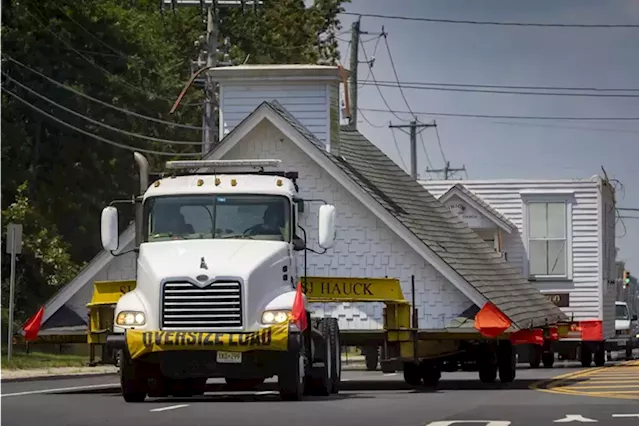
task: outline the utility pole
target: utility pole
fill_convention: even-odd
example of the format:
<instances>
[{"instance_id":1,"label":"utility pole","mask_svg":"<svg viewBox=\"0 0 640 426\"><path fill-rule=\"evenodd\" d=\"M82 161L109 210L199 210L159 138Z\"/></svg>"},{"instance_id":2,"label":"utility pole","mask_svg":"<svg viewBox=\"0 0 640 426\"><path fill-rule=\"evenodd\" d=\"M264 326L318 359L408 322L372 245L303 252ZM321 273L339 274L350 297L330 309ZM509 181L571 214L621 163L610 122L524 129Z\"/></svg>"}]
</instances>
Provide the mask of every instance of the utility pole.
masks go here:
<instances>
[{"instance_id":1,"label":"utility pole","mask_svg":"<svg viewBox=\"0 0 640 426\"><path fill-rule=\"evenodd\" d=\"M210 151L215 140L215 129L214 104L216 90L215 89L215 83L209 72L206 72L206 80L205 91L206 95L204 116L203 123L203 135L202 154L203 156ZM207 8L207 20L206 67L211 68L216 67L217 57L217 35L217 29L214 20L214 13L217 18L217 11L213 10L213 5Z\"/></svg>"},{"instance_id":2,"label":"utility pole","mask_svg":"<svg viewBox=\"0 0 640 426\"><path fill-rule=\"evenodd\" d=\"M417 171L417 128L423 128L436 127L436 124L428 124L418 123L414 119L407 125L394 125L390 124L388 128L398 128L400 129L409 128L410 142L410 175L414 180L418 180Z\"/></svg>"},{"instance_id":3,"label":"utility pole","mask_svg":"<svg viewBox=\"0 0 640 426\"><path fill-rule=\"evenodd\" d=\"M357 88L358 84L358 67L359 61L358 57L359 53L360 31L360 18L352 23L350 54L350 74L349 96L350 112L349 110L350 119L349 124L355 128L357 125L358 101L358 92Z\"/></svg>"},{"instance_id":4,"label":"utility pole","mask_svg":"<svg viewBox=\"0 0 640 426\"><path fill-rule=\"evenodd\" d=\"M426 169L426 172L433 173L444 173L444 180L448 180L451 175L455 172L464 171L466 170L464 165L460 168L451 168L450 163L449 161L446 161L445 167L442 169Z\"/></svg>"},{"instance_id":5,"label":"utility pole","mask_svg":"<svg viewBox=\"0 0 640 426\"><path fill-rule=\"evenodd\" d=\"M219 8L244 8L250 5L255 9L264 2L260 0L161 0L160 7L162 12L165 6L176 7L200 7L203 14L206 7L206 18L207 28L205 37L201 36L196 42L196 46L202 46L201 54L196 63L199 69L202 65L212 68L222 65L232 65L225 54L225 60L222 64L217 60L218 50L218 30ZM207 71L204 78L204 90L206 95L203 116L202 154L204 155L210 151L217 140L215 112L216 108L217 84ZM206 61L202 60L203 52L206 57Z\"/></svg>"}]
</instances>

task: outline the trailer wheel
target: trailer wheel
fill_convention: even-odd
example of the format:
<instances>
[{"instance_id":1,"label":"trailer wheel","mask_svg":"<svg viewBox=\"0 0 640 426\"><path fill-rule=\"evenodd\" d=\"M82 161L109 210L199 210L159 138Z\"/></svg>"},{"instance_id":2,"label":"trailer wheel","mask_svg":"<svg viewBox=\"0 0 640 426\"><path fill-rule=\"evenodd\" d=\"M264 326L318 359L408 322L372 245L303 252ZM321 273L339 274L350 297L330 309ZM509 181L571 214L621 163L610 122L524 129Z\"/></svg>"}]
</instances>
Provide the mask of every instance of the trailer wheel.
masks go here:
<instances>
[{"instance_id":1,"label":"trailer wheel","mask_svg":"<svg viewBox=\"0 0 640 426\"><path fill-rule=\"evenodd\" d=\"M542 347L538 345L530 345L529 356L529 364L531 368L539 368L542 358Z\"/></svg>"},{"instance_id":2,"label":"trailer wheel","mask_svg":"<svg viewBox=\"0 0 640 426\"><path fill-rule=\"evenodd\" d=\"M286 352L283 358L278 376L278 383L280 398L286 401L299 401L303 398L305 387L305 378L307 361L305 356L304 347L304 343L301 341L300 347Z\"/></svg>"},{"instance_id":3,"label":"trailer wheel","mask_svg":"<svg viewBox=\"0 0 640 426\"><path fill-rule=\"evenodd\" d=\"M542 363L545 368L552 368L554 364L555 358L554 353L552 352L545 352L543 353L542 354Z\"/></svg>"},{"instance_id":4,"label":"trailer wheel","mask_svg":"<svg viewBox=\"0 0 640 426\"><path fill-rule=\"evenodd\" d=\"M329 327L330 343L332 349L330 377L331 377L331 393L338 393L339 391L341 380L341 355L340 334L338 320L334 318L326 318Z\"/></svg>"},{"instance_id":5,"label":"trailer wheel","mask_svg":"<svg viewBox=\"0 0 640 426\"><path fill-rule=\"evenodd\" d=\"M606 361L605 360L605 348L604 343L598 343L596 347L596 350L594 354L594 362L595 366L600 367L604 366Z\"/></svg>"},{"instance_id":6,"label":"trailer wheel","mask_svg":"<svg viewBox=\"0 0 640 426\"><path fill-rule=\"evenodd\" d=\"M419 386L421 383L421 373L419 365L412 362L405 362L403 365L403 374L405 383L411 386Z\"/></svg>"},{"instance_id":7,"label":"trailer wheel","mask_svg":"<svg viewBox=\"0 0 640 426\"><path fill-rule=\"evenodd\" d=\"M423 381L426 386L433 387L437 385L441 377L441 372L439 367L436 363L428 361L423 361L420 365L421 376Z\"/></svg>"},{"instance_id":8,"label":"trailer wheel","mask_svg":"<svg viewBox=\"0 0 640 426\"><path fill-rule=\"evenodd\" d=\"M581 345L580 352L580 358L582 367L590 367L592 360L592 352L591 348L588 343L583 342Z\"/></svg>"},{"instance_id":9,"label":"trailer wheel","mask_svg":"<svg viewBox=\"0 0 640 426\"><path fill-rule=\"evenodd\" d=\"M143 402L147 395L147 379L144 375L140 363L132 360L129 354L126 350L121 350L119 355L120 363L120 376L122 395L126 402Z\"/></svg>"},{"instance_id":10,"label":"trailer wheel","mask_svg":"<svg viewBox=\"0 0 640 426\"><path fill-rule=\"evenodd\" d=\"M498 348L498 369L500 381L503 383L509 383L514 381L516 376L516 351L510 341L500 341Z\"/></svg>"},{"instance_id":11,"label":"trailer wheel","mask_svg":"<svg viewBox=\"0 0 640 426\"><path fill-rule=\"evenodd\" d=\"M377 369L379 361L379 350L377 346L373 347L367 347L363 348L363 352L365 352L365 362L367 371L374 371Z\"/></svg>"}]
</instances>

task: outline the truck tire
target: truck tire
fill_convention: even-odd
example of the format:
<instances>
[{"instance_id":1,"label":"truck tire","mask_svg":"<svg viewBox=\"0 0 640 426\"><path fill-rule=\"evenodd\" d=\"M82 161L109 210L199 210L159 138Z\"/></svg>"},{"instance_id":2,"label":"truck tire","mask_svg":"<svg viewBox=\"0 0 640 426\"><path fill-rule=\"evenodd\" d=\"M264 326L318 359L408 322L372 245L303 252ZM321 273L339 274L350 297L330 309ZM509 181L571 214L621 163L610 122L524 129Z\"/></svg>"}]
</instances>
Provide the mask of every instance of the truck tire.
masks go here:
<instances>
[{"instance_id":1,"label":"truck tire","mask_svg":"<svg viewBox=\"0 0 640 426\"><path fill-rule=\"evenodd\" d=\"M333 371L333 365L334 351L331 343L333 339L331 337L331 327L328 320L331 318L322 318L317 325L318 329L322 335L322 340L321 344L315 344L316 348L323 347L323 353L318 355L314 354L312 358L314 362L322 365L318 366L311 366L311 373L308 385L310 394L318 396L327 396L331 393L332 383L331 371Z\"/></svg>"},{"instance_id":2,"label":"truck tire","mask_svg":"<svg viewBox=\"0 0 640 426\"><path fill-rule=\"evenodd\" d=\"M586 343L582 343L581 345L580 356L581 365L586 368L591 366L592 358L592 351L590 346Z\"/></svg>"},{"instance_id":3,"label":"truck tire","mask_svg":"<svg viewBox=\"0 0 640 426\"><path fill-rule=\"evenodd\" d=\"M494 383L497 377L498 366L497 357L494 345L488 343L480 344L478 356L478 368L479 378L482 383Z\"/></svg>"},{"instance_id":4,"label":"truck tire","mask_svg":"<svg viewBox=\"0 0 640 426\"><path fill-rule=\"evenodd\" d=\"M341 355L340 334L338 320L334 318L326 318L327 323L329 328L330 342L332 350L331 368L330 372L331 382L331 393L338 394L341 382Z\"/></svg>"},{"instance_id":5,"label":"truck tire","mask_svg":"<svg viewBox=\"0 0 640 426\"><path fill-rule=\"evenodd\" d=\"M301 341L301 347L289 351L284 354L278 377L278 386L281 399L287 401L299 401L303 399L305 387L305 381L307 360L305 355L304 345Z\"/></svg>"},{"instance_id":6,"label":"truck tire","mask_svg":"<svg viewBox=\"0 0 640 426\"><path fill-rule=\"evenodd\" d=\"M147 395L147 379L144 375L140 363L131 359L127 350L121 350L119 355L120 363L120 376L122 396L126 402L134 403L137 402L143 402Z\"/></svg>"},{"instance_id":7,"label":"truck tire","mask_svg":"<svg viewBox=\"0 0 640 426\"><path fill-rule=\"evenodd\" d=\"M515 348L510 341L500 341L498 348L498 372L501 383L510 383L514 381L516 376L516 352Z\"/></svg>"},{"instance_id":8,"label":"truck tire","mask_svg":"<svg viewBox=\"0 0 640 426\"><path fill-rule=\"evenodd\" d=\"M543 353L542 354L542 363L545 368L552 368L554 364L555 358L554 353L552 352L545 352Z\"/></svg>"},{"instance_id":9,"label":"truck tire","mask_svg":"<svg viewBox=\"0 0 640 426\"><path fill-rule=\"evenodd\" d=\"M412 362L405 362L403 365L403 374L405 383L411 386L419 386L422 380L421 373L419 365Z\"/></svg>"},{"instance_id":10,"label":"truck tire","mask_svg":"<svg viewBox=\"0 0 640 426\"><path fill-rule=\"evenodd\" d=\"M379 352L378 347L371 347L366 349L365 356L366 371L374 371L377 369L379 361Z\"/></svg>"},{"instance_id":11,"label":"truck tire","mask_svg":"<svg viewBox=\"0 0 640 426\"><path fill-rule=\"evenodd\" d=\"M628 361L633 359L633 345L631 341L627 341L626 343L625 352L625 359Z\"/></svg>"},{"instance_id":12,"label":"truck tire","mask_svg":"<svg viewBox=\"0 0 640 426\"><path fill-rule=\"evenodd\" d=\"M597 343L596 350L593 357L594 363L596 367L601 367L605 365L606 360L605 353L606 353L604 343Z\"/></svg>"}]
</instances>

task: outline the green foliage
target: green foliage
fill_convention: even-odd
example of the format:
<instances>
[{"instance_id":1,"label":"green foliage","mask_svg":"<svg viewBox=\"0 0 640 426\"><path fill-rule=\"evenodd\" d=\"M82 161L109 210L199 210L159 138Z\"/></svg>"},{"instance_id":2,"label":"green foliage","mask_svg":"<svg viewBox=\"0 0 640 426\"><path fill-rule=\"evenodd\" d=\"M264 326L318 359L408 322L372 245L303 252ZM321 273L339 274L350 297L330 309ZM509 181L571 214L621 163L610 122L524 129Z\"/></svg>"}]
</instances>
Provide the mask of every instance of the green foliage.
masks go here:
<instances>
[{"instance_id":1,"label":"green foliage","mask_svg":"<svg viewBox=\"0 0 640 426\"><path fill-rule=\"evenodd\" d=\"M167 113L191 73L191 62L198 54L194 42L207 29L199 8L167 8L160 13L158 0L2 0L2 71L30 88L62 105L116 128L164 139L199 142L201 131L178 128L128 115L80 97L7 60L5 54L62 83L93 97L125 109L164 120L197 126L201 123L203 93L192 87L174 116ZM2 98L1 154L2 224L4 233L8 222L24 224L24 254L20 256L17 278L16 322L21 323L100 250L99 216L101 208L113 199L130 198L136 186L136 171L131 152L105 144L55 123L3 93ZM336 15L349 0L316 0L314 7L305 8L303 0L264 0L264 5L255 10L221 10L220 40L228 38L231 44L230 57L238 62L259 63L336 63L339 57L335 35L341 29ZM3 86L44 111L77 127L111 140L134 147L174 153L199 151L199 146L160 143L134 138L94 125L63 111L7 81L3 81ZM122 230L133 219L133 209L121 209ZM152 170L158 170L167 157L150 156ZM2 284L3 316L7 305L8 290L5 279ZM2 277L9 277L9 260L3 254Z\"/></svg>"}]
</instances>

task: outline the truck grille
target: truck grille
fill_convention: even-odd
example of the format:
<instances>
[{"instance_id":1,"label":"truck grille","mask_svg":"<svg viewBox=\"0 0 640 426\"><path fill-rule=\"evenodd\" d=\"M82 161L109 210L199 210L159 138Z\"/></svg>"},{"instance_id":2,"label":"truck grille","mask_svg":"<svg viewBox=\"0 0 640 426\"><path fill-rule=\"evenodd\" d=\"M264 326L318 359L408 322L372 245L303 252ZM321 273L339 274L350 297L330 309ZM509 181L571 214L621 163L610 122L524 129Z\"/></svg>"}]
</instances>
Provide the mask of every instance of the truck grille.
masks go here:
<instances>
[{"instance_id":1,"label":"truck grille","mask_svg":"<svg viewBox=\"0 0 640 426\"><path fill-rule=\"evenodd\" d=\"M224 282L215 282L204 288L199 288L188 282L168 282L164 286L162 305L162 329L216 329L228 327L242 327L242 306L241 287L240 282L226 281Z\"/></svg>"}]
</instances>

